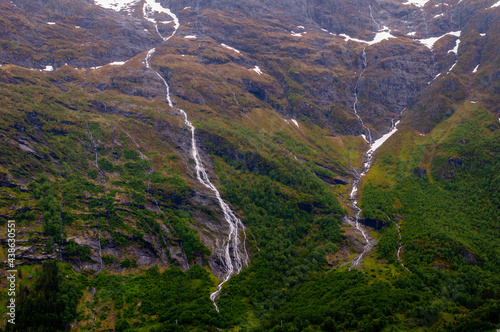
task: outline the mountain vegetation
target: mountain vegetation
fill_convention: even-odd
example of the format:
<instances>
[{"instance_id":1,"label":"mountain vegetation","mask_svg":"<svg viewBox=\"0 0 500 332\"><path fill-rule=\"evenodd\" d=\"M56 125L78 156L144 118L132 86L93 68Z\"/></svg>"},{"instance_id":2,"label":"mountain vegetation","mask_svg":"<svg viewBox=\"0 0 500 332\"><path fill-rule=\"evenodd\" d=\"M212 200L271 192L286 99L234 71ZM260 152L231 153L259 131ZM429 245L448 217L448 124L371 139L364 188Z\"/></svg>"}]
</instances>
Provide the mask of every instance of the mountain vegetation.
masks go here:
<instances>
[{"instance_id":1,"label":"mountain vegetation","mask_svg":"<svg viewBox=\"0 0 500 332\"><path fill-rule=\"evenodd\" d=\"M16 325L7 322L7 306L0 307L4 331L492 331L500 328L500 59L500 8L490 0L431 1L300 0L118 1L116 7L102 0L0 0L0 255L1 261L8 262L7 220L16 221ZM12 299L4 276L0 298L5 304ZM229 223L224 203L245 228ZM389 132L393 134L379 146L376 142Z\"/></svg>"}]
</instances>

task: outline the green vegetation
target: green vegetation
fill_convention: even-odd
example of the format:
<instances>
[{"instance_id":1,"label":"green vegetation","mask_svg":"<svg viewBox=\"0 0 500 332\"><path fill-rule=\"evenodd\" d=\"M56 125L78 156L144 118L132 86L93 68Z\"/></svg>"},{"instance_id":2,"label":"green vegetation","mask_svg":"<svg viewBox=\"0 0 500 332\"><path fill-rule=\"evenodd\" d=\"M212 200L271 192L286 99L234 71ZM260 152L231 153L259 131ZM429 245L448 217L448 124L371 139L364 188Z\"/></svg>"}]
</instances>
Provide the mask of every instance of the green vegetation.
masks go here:
<instances>
[{"instance_id":1,"label":"green vegetation","mask_svg":"<svg viewBox=\"0 0 500 332\"><path fill-rule=\"evenodd\" d=\"M25 272L18 284L20 291L17 299L16 325L8 324L6 331L65 331L71 323L76 322L80 328L86 329L92 326L110 326L122 331L133 326L153 326L167 328L178 325L188 327L202 328L215 325L218 319L213 305L209 299L210 290L214 285L209 273L198 265L194 265L187 273L175 268L161 272L155 267L134 276L130 275L124 276L100 273L94 277L84 274L76 274L69 265L48 261L43 263L43 270L30 270L30 266L20 269ZM83 307L81 300L86 298L85 294L91 295L92 300ZM35 281L31 282L31 275L26 279L26 272L36 273ZM114 314L110 315L112 309Z\"/></svg>"},{"instance_id":2,"label":"green vegetation","mask_svg":"<svg viewBox=\"0 0 500 332\"><path fill-rule=\"evenodd\" d=\"M214 285L208 272L198 265L194 265L189 271L183 272L178 268L172 268L160 273L157 267L153 267L148 270L137 275L128 275L124 276L101 273L89 282L89 286L94 287L96 291L91 305L96 313L105 312L112 307L115 313L115 318L107 314L99 318L102 326L116 326L116 330L124 330L133 326L144 326L169 327L177 325L188 327L204 327L214 325L217 320L214 307L209 298L210 290ZM89 327L90 321L85 319L85 315L83 311L78 319L83 326Z\"/></svg>"},{"instance_id":3,"label":"green vegetation","mask_svg":"<svg viewBox=\"0 0 500 332\"><path fill-rule=\"evenodd\" d=\"M95 87L118 81L110 71L81 72L68 68L50 75L5 65L0 72L0 102L2 106L0 188L0 214L18 220L20 238L38 255L53 255L80 269L78 274L68 264L45 262L42 270L23 265L19 286L19 331L63 330L72 322L77 330L160 331L210 331L218 329L248 331L478 331L498 328L500 311L500 208L499 123L487 111L463 109L457 104L426 137L415 134L412 128L404 127L377 152L375 164L364 180L361 199L362 217L384 226L375 235L379 242L374 252L365 256L364 271L347 271L347 267L332 267L332 257L353 255L347 236L341 229L341 218L346 212L339 203L346 187L331 185L339 177L348 178L349 162L359 166L363 143L360 137L331 136L331 129L349 125L351 119L335 107L315 104L308 74L315 72L310 63L329 59L268 58L266 65L270 74L282 77L285 88L262 75L251 79L234 62L207 47L202 59L225 62L218 69L227 76L227 84L220 84L197 62L191 62L192 68L179 60L180 54L158 51L158 64L166 74L176 70L177 86L185 86L176 102L187 110L197 128L196 135L210 177L246 225L246 245L251 255L251 264L225 284L218 300L219 314L208 297L219 281L207 269L212 251L203 244L216 241L214 233L204 222L220 220L220 211L195 178L189 152L189 135L176 113L159 100L122 94L119 85L100 93ZM297 117L301 126L288 123L276 110L288 110L293 115L307 114L314 107L333 114L331 128L322 128L323 115ZM398 231L395 222L401 227L401 258L409 272L397 261ZM327 53L347 54L339 45L327 45ZM343 81L347 75L339 69L336 73ZM186 263L191 267L184 273L179 267ZM104 269L96 274L101 258ZM194 79L193 70L201 70Z\"/></svg>"},{"instance_id":4,"label":"green vegetation","mask_svg":"<svg viewBox=\"0 0 500 332\"><path fill-rule=\"evenodd\" d=\"M456 125L457 118L465 116L469 113L459 114L438 126L424 142L413 151L422 151L412 154L408 161L404 153L388 162L388 157L382 157L380 162L387 173L394 174L394 183L392 187L386 184L365 185L363 189L363 213L367 217L385 221L389 219L400 222L405 264L425 286L434 299L430 305L434 313L429 316L427 324L453 331L469 331L493 329L495 325L500 323L500 293L498 273L500 269L500 241L498 188L495 176L500 170L500 134L496 120L488 112L475 110L463 112L471 112L469 117ZM397 244L397 230L393 224L383 231L377 250L380 256L394 263ZM414 171L416 167L424 167L430 165L430 173ZM432 159L428 163L430 150Z\"/></svg>"},{"instance_id":5,"label":"green vegetation","mask_svg":"<svg viewBox=\"0 0 500 332\"><path fill-rule=\"evenodd\" d=\"M77 315L77 305L85 285L85 277L77 275L69 268L53 261L47 261L43 263L42 270L40 274L32 286L27 286L22 278L18 285L19 289L19 293L16 299L16 324L7 324L7 331L64 331L75 319ZM71 279L65 274L70 273Z\"/></svg>"},{"instance_id":6,"label":"green vegetation","mask_svg":"<svg viewBox=\"0 0 500 332\"><path fill-rule=\"evenodd\" d=\"M293 291L317 272L326 270L326 254L337 250L336 243L342 239L339 228L339 220L342 210L331 190L308 169L300 164L290 164L287 158L277 157L272 161L276 170L268 168L268 175L258 175L239 165L237 169L220 161L216 166L228 200L242 210L245 222L257 240L255 244L247 236L247 246L251 246L256 253L249 268L231 279L224 287L224 292L219 301L223 326L236 325L244 321L250 312L260 320L271 315L284 303L291 300Z\"/></svg>"}]
</instances>

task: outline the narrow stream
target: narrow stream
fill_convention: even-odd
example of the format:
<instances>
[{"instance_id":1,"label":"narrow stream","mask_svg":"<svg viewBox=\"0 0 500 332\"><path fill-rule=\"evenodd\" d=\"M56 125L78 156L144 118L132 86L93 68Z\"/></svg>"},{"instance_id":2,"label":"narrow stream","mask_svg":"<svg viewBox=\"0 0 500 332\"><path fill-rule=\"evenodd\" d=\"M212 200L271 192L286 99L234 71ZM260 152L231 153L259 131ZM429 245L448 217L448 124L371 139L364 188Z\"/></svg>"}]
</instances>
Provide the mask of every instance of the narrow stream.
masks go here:
<instances>
[{"instance_id":1,"label":"narrow stream","mask_svg":"<svg viewBox=\"0 0 500 332\"><path fill-rule=\"evenodd\" d=\"M367 66L367 58L365 50L366 50L366 47L364 47L362 53L363 65L363 69L356 82L354 90L354 95L355 99L353 105L353 109L354 113L358 119L364 129L365 129L366 133L362 135L365 140L370 144L371 144L372 138L370 129L366 126L361 117L359 116L357 108L358 101L358 89L359 83L366 70Z\"/></svg>"},{"instance_id":2,"label":"narrow stream","mask_svg":"<svg viewBox=\"0 0 500 332\"><path fill-rule=\"evenodd\" d=\"M374 152L390 137L398 130L397 126L400 121L394 122L393 118L391 129L390 131L370 144L370 149L366 152L361 172L355 171L357 175L353 183L351 192L349 198L351 205L355 210L354 225L361 233L366 243L361 254L357 255L353 260L349 270L356 268L361 266L363 257L364 255L372 250L376 243L371 237L366 229L360 224L359 219L362 210L358 205L357 192L358 194L359 184L363 176L367 173L371 166Z\"/></svg>"},{"instance_id":3,"label":"narrow stream","mask_svg":"<svg viewBox=\"0 0 500 332\"><path fill-rule=\"evenodd\" d=\"M391 136L396 132L399 121L394 122L394 118L391 122L391 130L380 138L374 141L370 130L366 125L358 113L357 105L358 103L359 83L365 73L367 66L366 46L362 51L363 69L356 82L354 90L354 97L353 110L365 132L362 136L370 145L370 149L366 152L361 170L353 169L356 175L352 185L352 189L349 198L352 207L355 211L354 218L354 225L361 233L365 241L363 251L354 258L349 269L358 268L362 266L363 258L364 255L372 250L376 243L376 241L372 239L368 231L360 224L359 219L362 209L357 205L358 203L357 195L360 181L370 168L372 161L374 152ZM404 110L404 108L398 116L399 117Z\"/></svg>"},{"instance_id":4,"label":"narrow stream","mask_svg":"<svg viewBox=\"0 0 500 332\"><path fill-rule=\"evenodd\" d=\"M386 216L390 222L391 222L396 226L398 233L398 241L397 258L401 265L406 271L411 272L404 264L401 258L400 254L402 247L401 239L402 239L401 233L400 226L397 222L393 221L386 213Z\"/></svg>"},{"instance_id":5,"label":"narrow stream","mask_svg":"<svg viewBox=\"0 0 500 332\"><path fill-rule=\"evenodd\" d=\"M168 105L179 112L182 116L185 124L189 129L191 133L191 155L195 162L195 168L197 180L214 193L223 212L225 220L229 227L229 234L227 240L224 240L222 244L217 246L217 253L223 272L223 277L221 282L217 285L217 290L209 296L218 312L219 310L216 301L220 294L223 285L229 280L232 275L237 274L242 270L243 266L248 266L249 262L249 258L245 243L246 235L245 228L242 222L234 213L226 202L222 198L217 188L210 180L201 158L196 142L195 131L195 127L189 120L186 112L180 108L174 107L170 93L170 87L164 78L155 70L150 65L150 61L155 51L155 48L149 50L145 58L145 63L146 67L154 71L164 84L166 92L166 97ZM163 7L158 3L153 0L146 0L143 9L144 17L155 25L156 31L165 42L175 35L180 26L177 16L168 9ZM160 32L156 20L151 17L155 12L167 14L173 19L174 25L174 31L169 37L164 37ZM239 240L241 236L244 240Z\"/></svg>"}]
</instances>

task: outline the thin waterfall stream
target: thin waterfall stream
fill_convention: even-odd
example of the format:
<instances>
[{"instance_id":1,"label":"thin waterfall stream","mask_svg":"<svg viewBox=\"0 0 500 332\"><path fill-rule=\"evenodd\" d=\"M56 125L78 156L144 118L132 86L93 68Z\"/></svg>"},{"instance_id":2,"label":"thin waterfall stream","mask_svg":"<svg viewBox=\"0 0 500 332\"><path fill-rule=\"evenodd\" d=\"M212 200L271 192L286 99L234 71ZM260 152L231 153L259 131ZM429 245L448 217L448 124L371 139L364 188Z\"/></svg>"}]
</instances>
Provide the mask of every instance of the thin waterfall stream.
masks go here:
<instances>
[{"instance_id":1,"label":"thin waterfall stream","mask_svg":"<svg viewBox=\"0 0 500 332\"><path fill-rule=\"evenodd\" d=\"M222 281L217 285L217 290L210 295L210 297L217 311L219 311L216 301L220 294L223 285L235 274L240 273L244 266L248 266L249 262L249 256L245 244L246 234L245 228L242 222L235 214L226 202L222 198L217 188L210 180L206 170L202 162L199 150L197 146L195 134L196 127L189 121L187 113L183 110L174 106L170 93L170 87L164 78L155 70L150 66L150 61L155 51L155 47L147 52L144 62L147 68L153 70L163 83L165 87L166 95L166 100L169 106L179 112L182 116L185 124L191 132L191 155L195 163L195 168L197 180L204 186L213 192L220 206L226 221L229 227L229 232L227 240L223 240L221 245L217 245L217 255L222 267L223 274ZM144 17L155 25L157 32L164 41L167 41L174 36L180 26L177 16L168 9L163 7L158 3L153 0L146 0L143 7ZM156 12L167 14L173 19L174 25L174 31L170 36L164 37L160 32L156 20L150 17Z\"/></svg>"},{"instance_id":2,"label":"thin waterfall stream","mask_svg":"<svg viewBox=\"0 0 500 332\"><path fill-rule=\"evenodd\" d=\"M356 82L354 90L354 97L353 110L361 125L364 129L366 134L362 134L363 138L370 144L370 147L364 156L364 160L361 170L356 170L353 166L353 169L356 175L353 181L349 199L351 206L355 211L354 216L354 225L361 233L365 242L362 252L355 257L352 261L349 270L361 267L362 265L364 255L372 250L376 243L376 241L372 239L367 230L361 224L359 220L362 210L358 205L358 200L357 195L359 188L360 181L370 168L372 161L374 152L391 136L396 132L399 121L395 122L395 118L391 120L391 130L378 139L374 141L370 130L366 125L358 113L358 103L359 83L367 68L367 64L366 47L362 50L363 69ZM404 108L396 118L400 117L404 110Z\"/></svg>"},{"instance_id":3,"label":"thin waterfall stream","mask_svg":"<svg viewBox=\"0 0 500 332\"><path fill-rule=\"evenodd\" d=\"M368 231L361 225L359 221L362 210L358 205L357 192L358 194L359 184L363 176L367 173L371 166L374 152L391 136L399 129L397 127L400 121L394 122L392 118L391 125L391 130L380 138L372 142L369 149L364 156L364 160L361 172L355 171L356 175L357 175L353 182L351 192L349 196L349 200L353 209L355 210L354 221L354 225L361 233L366 243L363 248L363 251L353 259L352 263L349 269L360 267L362 263L363 256L372 250L376 243L369 235ZM400 114L405 110L403 110Z\"/></svg>"}]
</instances>

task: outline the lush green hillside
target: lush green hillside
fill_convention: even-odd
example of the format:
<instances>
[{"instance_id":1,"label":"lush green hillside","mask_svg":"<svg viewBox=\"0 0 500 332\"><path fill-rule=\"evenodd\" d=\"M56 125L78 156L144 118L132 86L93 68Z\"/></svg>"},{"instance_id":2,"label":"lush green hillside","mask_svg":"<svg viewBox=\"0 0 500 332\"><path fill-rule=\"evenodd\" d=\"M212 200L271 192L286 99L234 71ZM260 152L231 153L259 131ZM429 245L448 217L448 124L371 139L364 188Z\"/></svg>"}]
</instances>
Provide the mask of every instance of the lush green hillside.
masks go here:
<instances>
[{"instance_id":1,"label":"lush green hillside","mask_svg":"<svg viewBox=\"0 0 500 332\"><path fill-rule=\"evenodd\" d=\"M237 277L246 286L228 284L223 294L238 288L235 298L224 295L220 299L221 315L217 314L208 296L218 281L200 266L208 267L212 249L203 244L202 239L224 236L206 226L210 222L216 226L220 213L216 205L200 195L208 195L190 174L192 167L189 136L172 110L164 102L108 92L94 94L80 85L95 77L93 72L65 68L53 73L41 73L12 66L2 67L3 87L2 157L5 162L2 169L2 216L16 220L18 241L27 249L19 258L28 263L39 263L48 259L58 259L73 265L72 279L83 292L74 294L80 303L68 316L45 319L56 306L40 316L41 326L51 327L55 318L59 327L76 320L78 328L97 328L178 324L193 327L194 303L207 305L198 308L201 326L230 326L242 321L242 317L265 313L248 302L248 293L260 292L259 302L266 306L273 301L282 303L292 290L317 271L325 271L326 255L338 252L337 243L343 239L339 227L343 210L336 188L342 189L348 143L340 139L335 141L319 128L307 122L295 129L276 113L269 113L264 120L262 111L249 114L256 119L248 128L249 116L229 123L225 114L200 123L197 133L203 142L205 163L213 162L223 194L243 218L248 228L246 244L253 255L251 266ZM49 301L60 288L31 286L53 275L40 274L40 269L27 266L19 286L26 284L35 298L20 299L21 307L28 307L41 296ZM167 283L164 289L152 288L152 309L141 309L141 319L133 309L138 302L150 303L142 294L149 284L161 287L157 278L186 280L199 279L204 283L181 281L184 291ZM165 298L173 298L173 313L163 313ZM124 300L118 300L115 287L123 287ZM263 277L270 279L263 290L258 280ZM187 277L200 269L200 277ZM311 160L307 162L295 160L294 156ZM105 68L99 75L110 75ZM176 266L189 270L182 273ZM156 264L164 271L158 274ZM29 321L19 329L31 326ZM311 139L302 140L306 133ZM332 148L331 140L339 149ZM179 307L184 302L186 309Z\"/></svg>"}]
</instances>

